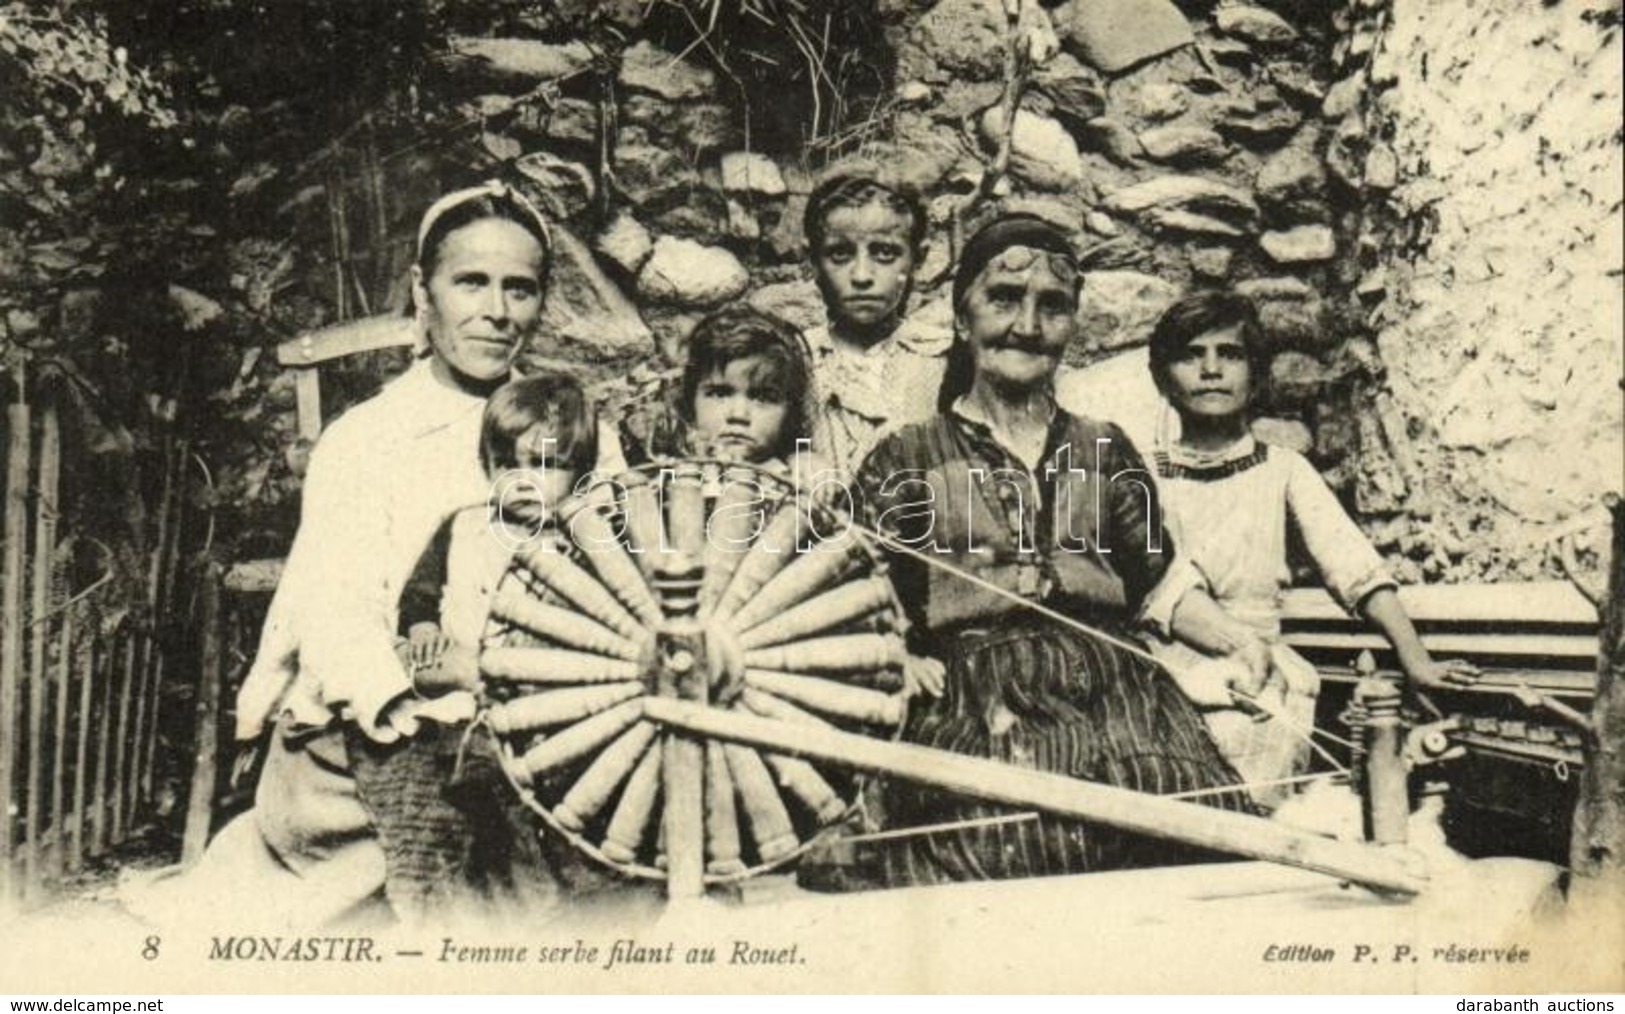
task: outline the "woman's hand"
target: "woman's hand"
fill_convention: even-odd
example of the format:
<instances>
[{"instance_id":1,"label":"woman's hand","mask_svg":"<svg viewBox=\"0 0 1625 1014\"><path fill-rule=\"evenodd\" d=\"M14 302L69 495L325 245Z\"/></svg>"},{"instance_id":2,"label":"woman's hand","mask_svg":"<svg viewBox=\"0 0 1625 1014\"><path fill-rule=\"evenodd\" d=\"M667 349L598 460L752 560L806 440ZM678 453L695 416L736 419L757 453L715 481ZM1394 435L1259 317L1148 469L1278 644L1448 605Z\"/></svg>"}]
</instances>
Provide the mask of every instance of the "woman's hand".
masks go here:
<instances>
[{"instance_id":1,"label":"woman's hand","mask_svg":"<svg viewBox=\"0 0 1625 1014\"><path fill-rule=\"evenodd\" d=\"M1256 698L1263 688L1271 672L1270 652L1266 643L1258 637L1246 637L1225 656L1237 663L1230 684L1241 694L1248 698Z\"/></svg>"},{"instance_id":2,"label":"woman's hand","mask_svg":"<svg viewBox=\"0 0 1625 1014\"><path fill-rule=\"evenodd\" d=\"M1415 686L1422 689L1443 690L1458 690L1473 686L1482 675L1481 670L1470 662L1458 659L1442 660L1427 659L1407 669L1407 676Z\"/></svg>"},{"instance_id":3,"label":"woman's hand","mask_svg":"<svg viewBox=\"0 0 1625 1014\"><path fill-rule=\"evenodd\" d=\"M942 662L934 658L909 654L905 658L903 666L904 696L911 698L922 693L938 698L943 695L945 687L945 668Z\"/></svg>"}]
</instances>

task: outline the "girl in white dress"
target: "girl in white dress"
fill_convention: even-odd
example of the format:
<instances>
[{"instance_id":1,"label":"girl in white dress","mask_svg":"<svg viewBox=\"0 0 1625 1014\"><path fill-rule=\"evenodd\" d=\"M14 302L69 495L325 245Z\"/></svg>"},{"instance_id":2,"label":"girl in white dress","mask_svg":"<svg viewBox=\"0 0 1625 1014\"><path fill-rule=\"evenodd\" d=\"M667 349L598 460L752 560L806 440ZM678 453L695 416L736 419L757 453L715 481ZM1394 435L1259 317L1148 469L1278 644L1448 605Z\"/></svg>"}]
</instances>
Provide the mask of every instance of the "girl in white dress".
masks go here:
<instances>
[{"instance_id":1,"label":"girl in white dress","mask_svg":"<svg viewBox=\"0 0 1625 1014\"><path fill-rule=\"evenodd\" d=\"M1267 368L1256 310L1240 296L1204 290L1180 299L1161 317L1151 337L1150 370L1158 387L1180 418L1179 438L1154 453L1165 516L1178 550L1199 568L1218 604L1272 643L1273 675L1257 702L1270 717L1262 720L1253 702L1237 701L1223 665L1210 663L1186 645L1159 642L1155 651L1204 713L1211 732L1261 805L1274 809L1292 793L1287 781L1307 767L1309 746L1304 734L1312 725L1319 677L1312 665L1280 642L1281 594L1292 580L1288 562L1289 533L1306 549L1328 591L1348 610L1367 619L1387 637L1407 678L1420 687L1459 685L1473 678L1465 666L1434 662L1403 609L1387 567L1311 464L1296 451L1260 442L1249 431L1251 409Z\"/></svg>"}]
</instances>

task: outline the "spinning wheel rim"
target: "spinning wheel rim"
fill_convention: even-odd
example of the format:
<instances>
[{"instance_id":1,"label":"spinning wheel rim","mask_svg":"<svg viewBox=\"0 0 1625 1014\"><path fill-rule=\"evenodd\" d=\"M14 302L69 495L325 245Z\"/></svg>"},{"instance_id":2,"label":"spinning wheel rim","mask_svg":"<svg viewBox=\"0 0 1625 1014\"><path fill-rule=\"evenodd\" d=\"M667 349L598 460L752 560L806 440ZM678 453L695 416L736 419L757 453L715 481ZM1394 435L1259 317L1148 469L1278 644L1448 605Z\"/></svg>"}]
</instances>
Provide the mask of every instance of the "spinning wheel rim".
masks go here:
<instances>
[{"instance_id":1,"label":"spinning wheel rim","mask_svg":"<svg viewBox=\"0 0 1625 1014\"><path fill-rule=\"evenodd\" d=\"M717 710L761 715L763 698L773 700L779 715L895 740L906 717L900 699L872 687L900 687L904 612L885 574L885 555L871 539L823 504L801 496L788 478L756 466L709 457L652 462L593 484L562 511L548 548L515 552L492 599L524 593L546 606L527 613L534 624L572 609L590 622L570 625L571 636L592 640L593 652L559 647L563 635L528 628L514 617L524 605L510 600L502 616L493 608L480 649L488 719L518 700L550 718L529 726L491 724L504 777L529 812L590 860L628 877L675 882L676 857L661 838L674 819L699 840L699 883L719 886L789 864L849 820L860 807L867 775L654 725L648 734L635 703L653 697L684 698ZM627 633L621 616L595 618L534 568L528 553L557 554L572 567L554 566L558 581L577 582L587 573L641 624L645 635L638 676L628 676L625 648L605 635ZM847 587L834 622L823 623L808 609L798 619L813 630L784 633L785 612L752 617L749 605L770 602L769 589L798 603ZM489 672L494 649L603 670L526 683ZM712 551L713 520L746 483L754 490L755 525L748 544ZM779 683L751 676L738 636L777 621L781 627L749 656L810 663L808 671L779 673ZM615 559L596 562L573 525L584 511L594 515L585 526L600 535L613 519L617 545L600 547ZM705 654L688 662L703 671L674 677L673 644L689 651L697 642ZM860 645L871 649L862 679L837 653ZM634 603L647 592L660 607L660 624L651 626ZM665 796L672 784L700 786L683 792L680 817ZM624 810L636 839L611 841ZM610 582L629 580L628 557L642 580L641 591ZM632 547L656 533L663 539L657 552ZM769 539L786 536L793 538L780 561ZM742 609L751 625L740 631L727 626ZM703 522L703 532L671 531L680 515L683 526ZM566 806L577 795L586 803L582 816ZM650 513L649 492L657 494L658 513ZM578 757L576 738L592 744ZM805 648L820 637L837 643ZM609 666L618 650L622 668Z\"/></svg>"}]
</instances>

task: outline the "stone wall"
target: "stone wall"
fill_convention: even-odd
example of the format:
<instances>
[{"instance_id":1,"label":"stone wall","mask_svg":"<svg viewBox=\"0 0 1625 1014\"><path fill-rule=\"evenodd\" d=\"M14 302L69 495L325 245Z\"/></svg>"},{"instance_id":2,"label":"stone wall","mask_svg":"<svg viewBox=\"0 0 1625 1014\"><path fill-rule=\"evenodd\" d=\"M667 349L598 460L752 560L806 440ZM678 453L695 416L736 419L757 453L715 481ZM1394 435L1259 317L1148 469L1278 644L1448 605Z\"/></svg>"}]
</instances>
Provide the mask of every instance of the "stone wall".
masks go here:
<instances>
[{"instance_id":1,"label":"stone wall","mask_svg":"<svg viewBox=\"0 0 1625 1014\"><path fill-rule=\"evenodd\" d=\"M743 144L736 90L696 52L680 59L653 39L638 40L621 54L612 160L614 211L605 222L583 158L596 113L585 98L568 95L545 116L497 122L541 192L569 195L568 204L551 199L597 252L597 264L635 306L607 298L590 265L557 294L569 358L617 365L647 350L646 325L666 362L680 360L682 336L703 311L740 294L805 326L820 320L821 307L805 266L800 220L815 171L835 155L858 153L894 160L928 196L932 228L912 312L947 320L947 282L958 240L996 203L1035 207L1077 229L1087 270L1080 342L1067 356L1072 368L1142 345L1158 313L1194 284L1233 284L1259 301L1277 357L1276 438L1310 449L1309 408L1342 374L1335 294L1352 288L1335 267L1346 241L1339 236L1326 160L1331 50L1337 36L1327 9L1317 4L1177 6L1167 0L1092 0L1047 8L1029 1L1012 27L1001 0L891 0L873 5L896 68L894 85L866 121L848 127L849 142L750 152ZM1005 157L1005 100L1012 42L1026 65ZM469 55L512 61L518 41L462 43ZM570 61L569 46L528 43L536 66ZM499 110L504 97L489 94L475 102ZM1329 460L1353 446L1347 441L1327 446Z\"/></svg>"},{"instance_id":2,"label":"stone wall","mask_svg":"<svg viewBox=\"0 0 1625 1014\"><path fill-rule=\"evenodd\" d=\"M647 6L623 3L607 69L560 22L538 25L534 38L453 37L466 113L485 121L485 147L516 169L571 231L549 301L549 347L533 355L636 390L681 360L683 336L703 312L741 295L806 327L822 316L807 268L800 220L816 170L839 154L864 153L895 160L928 195L932 227L912 311L946 321L949 270L963 233L996 202L1033 205L1077 228L1086 268L1079 343L1068 354L1062 401L1079 410L1116 417L1142 442L1154 432L1159 403L1144 371L1144 344L1157 314L1192 285L1231 285L1258 302L1274 355L1262 427L1271 439L1309 452L1407 580L1471 580L1551 574L1553 536L1583 529L1600 492L1620 485L1620 348L1619 9L1617 0L1562 0L1532 9L1513 0L1266 0L1259 4L1173 0L1075 0L1052 7L1025 0L1018 24L1007 23L1004 0L853 0L838 10L893 79L835 121L805 124L807 78L746 85L716 54L640 21ZM1012 65L1023 86L1007 136L1004 105Z\"/></svg>"},{"instance_id":3,"label":"stone wall","mask_svg":"<svg viewBox=\"0 0 1625 1014\"><path fill-rule=\"evenodd\" d=\"M1621 18L1618 0L1526 4L1510 0L1395 0L1390 10L1372 3L1349 25L1339 85L1350 107L1333 134L1338 167L1361 195L1357 294L1373 334L1381 371L1355 410L1376 421L1364 441L1355 485L1361 509L1391 518L1376 528L1381 544L1410 558L1414 576L1446 581L1536 577L1554 573L1556 540L1573 534L1584 555L1600 554L1607 542L1600 497L1625 485L1620 383L1625 296L1621 178Z\"/></svg>"}]
</instances>

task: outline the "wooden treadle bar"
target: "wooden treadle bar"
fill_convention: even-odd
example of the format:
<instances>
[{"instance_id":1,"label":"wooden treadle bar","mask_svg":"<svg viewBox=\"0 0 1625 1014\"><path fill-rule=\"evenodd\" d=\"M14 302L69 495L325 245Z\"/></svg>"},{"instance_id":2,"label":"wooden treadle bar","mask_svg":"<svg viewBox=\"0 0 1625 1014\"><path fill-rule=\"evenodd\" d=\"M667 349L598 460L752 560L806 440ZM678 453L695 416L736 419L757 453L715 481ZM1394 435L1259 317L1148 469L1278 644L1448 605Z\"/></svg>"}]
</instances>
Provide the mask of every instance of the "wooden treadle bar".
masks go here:
<instances>
[{"instance_id":1,"label":"wooden treadle bar","mask_svg":"<svg viewBox=\"0 0 1625 1014\"><path fill-rule=\"evenodd\" d=\"M1387 892L1414 896L1425 886L1426 876L1407 868L1395 855L1361 843L1344 842L1295 830L1264 819L1078 780L1052 773L1013 768L998 762L909 744L886 742L847 733L727 712L659 697L642 700L646 719L695 734L753 746L766 751L887 774L997 802L1083 819L1225 852L1324 873Z\"/></svg>"}]
</instances>

